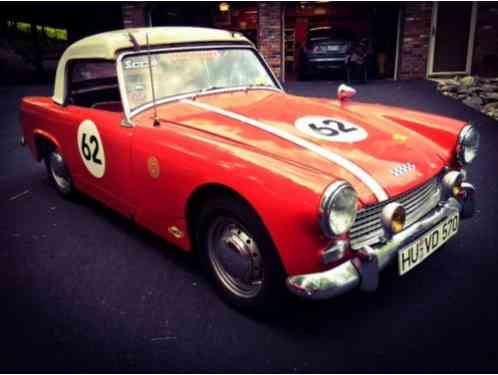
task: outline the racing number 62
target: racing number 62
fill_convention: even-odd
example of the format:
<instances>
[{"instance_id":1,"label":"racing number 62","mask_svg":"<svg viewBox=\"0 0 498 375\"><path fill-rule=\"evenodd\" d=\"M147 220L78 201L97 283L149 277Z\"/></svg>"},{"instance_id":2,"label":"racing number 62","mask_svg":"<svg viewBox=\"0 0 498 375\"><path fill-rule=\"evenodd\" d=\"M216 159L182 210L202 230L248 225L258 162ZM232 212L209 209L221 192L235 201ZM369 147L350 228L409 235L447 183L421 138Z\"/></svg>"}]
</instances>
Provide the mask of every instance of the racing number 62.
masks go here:
<instances>
[{"instance_id":1,"label":"racing number 62","mask_svg":"<svg viewBox=\"0 0 498 375\"><path fill-rule=\"evenodd\" d=\"M82 135L81 148L84 158L89 161L92 161L97 164L102 164L102 162L99 158L98 156L99 152L99 143L97 138L94 134L89 137L89 141L87 144L86 139L87 135L88 134L84 133ZM91 145L93 145L93 153L90 146Z\"/></svg>"}]
</instances>

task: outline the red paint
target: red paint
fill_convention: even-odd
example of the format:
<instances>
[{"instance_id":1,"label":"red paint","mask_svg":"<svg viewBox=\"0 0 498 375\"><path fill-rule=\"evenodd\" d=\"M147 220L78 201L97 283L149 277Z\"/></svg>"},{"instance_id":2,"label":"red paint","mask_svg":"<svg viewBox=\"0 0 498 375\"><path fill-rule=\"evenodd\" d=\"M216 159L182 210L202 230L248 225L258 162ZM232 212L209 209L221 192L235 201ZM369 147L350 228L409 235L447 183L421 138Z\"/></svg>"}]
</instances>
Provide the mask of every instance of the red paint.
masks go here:
<instances>
[{"instance_id":1,"label":"red paint","mask_svg":"<svg viewBox=\"0 0 498 375\"><path fill-rule=\"evenodd\" d=\"M26 97L21 103L21 123L27 144L36 158L35 136L41 136L53 141L60 148L77 188L127 216L133 217L138 223L185 250L191 249L186 219L186 208L189 197L198 189L208 184L223 185L237 192L249 202L260 216L272 237L288 275L320 271L319 253L331 242L322 236L317 220L319 200L325 187L338 178L350 181L358 191L361 205L376 203L376 199L364 184L342 168L307 150L251 126L183 102L174 102L157 107L161 126L153 127L152 110L136 116L132 128L122 126L123 114L119 112L78 107L70 105L63 107L44 97ZM353 102L342 107L335 101L297 97L281 93L263 90L220 94L196 98L202 102L247 116L297 135L343 156L360 166L380 182L391 198L423 183L436 174L446 165L454 163L456 138L464 123L451 119L397 108ZM368 139L352 144L341 144L312 138L297 130L293 124L297 118L310 115L326 116L349 121L362 127L368 132ZM101 179L94 178L87 170L78 151L77 132L79 124L86 119L92 120L99 130L106 156L106 172ZM417 171L395 178L389 172L390 168L406 162L415 163ZM160 174L158 178L151 178L146 163L151 155L159 160ZM174 225L187 235L180 239L175 238L167 229Z\"/></svg>"}]
</instances>

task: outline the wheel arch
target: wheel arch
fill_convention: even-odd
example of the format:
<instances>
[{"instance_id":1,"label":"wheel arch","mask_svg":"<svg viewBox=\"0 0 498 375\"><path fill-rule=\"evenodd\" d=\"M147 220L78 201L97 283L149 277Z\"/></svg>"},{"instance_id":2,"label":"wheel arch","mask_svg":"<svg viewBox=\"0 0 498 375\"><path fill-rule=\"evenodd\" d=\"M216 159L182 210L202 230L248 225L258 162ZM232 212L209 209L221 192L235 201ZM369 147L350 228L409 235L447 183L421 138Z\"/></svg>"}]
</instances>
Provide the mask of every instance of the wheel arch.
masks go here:
<instances>
[{"instance_id":1,"label":"wheel arch","mask_svg":"<svg viewBox=\"0 0 498 375\"><path fill-rule=\"evenodd\" d=\"M196 251L195 237L196 213L201 206L211 197L216 195L220 195L234 198L241 201L253 210L263 225L265 230L268 234L273 243L273 240L271 234L264 223L264 221L258 211L250 201L240 193L228 186L220 183L208 183L198 187L190 194L185 207L185 215L188 234L191 240L192 251Z\"/></svg>"},{"instance_id":2,"label":"wheel arch","mask_svg":"<svg viewBox=\"0 0 498 375\"><path fill-rule=\"evenodd\" d=\"M58 141L53 136L48 133L38 129L33 132L34 139L35 153L35 157L37 161L41 161L45 155L47 151L51 150L53 147L60 150L60 146Z\"/></svg>"}]
</instances>

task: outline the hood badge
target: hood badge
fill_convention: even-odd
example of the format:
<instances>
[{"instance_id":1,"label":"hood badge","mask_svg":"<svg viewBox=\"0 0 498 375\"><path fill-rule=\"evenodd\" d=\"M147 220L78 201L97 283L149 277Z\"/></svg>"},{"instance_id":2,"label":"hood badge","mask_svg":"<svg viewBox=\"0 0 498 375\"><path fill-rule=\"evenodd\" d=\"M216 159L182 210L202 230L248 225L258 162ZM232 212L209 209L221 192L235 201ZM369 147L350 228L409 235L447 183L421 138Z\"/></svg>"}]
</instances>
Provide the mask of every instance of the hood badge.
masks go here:
<instances>
[{"instance_id":1,"label":"hood badge","mask_svg":"<svg viewBox=\"0 0 498 375\"><path fill-rule=\"evenodd\" d=\"M397 166L391 169L390 171L391 175L395 176L396 177L400 176L415 170L416 168L416 166L412 163L408 162Z\"/></svg>"}]
</instances>

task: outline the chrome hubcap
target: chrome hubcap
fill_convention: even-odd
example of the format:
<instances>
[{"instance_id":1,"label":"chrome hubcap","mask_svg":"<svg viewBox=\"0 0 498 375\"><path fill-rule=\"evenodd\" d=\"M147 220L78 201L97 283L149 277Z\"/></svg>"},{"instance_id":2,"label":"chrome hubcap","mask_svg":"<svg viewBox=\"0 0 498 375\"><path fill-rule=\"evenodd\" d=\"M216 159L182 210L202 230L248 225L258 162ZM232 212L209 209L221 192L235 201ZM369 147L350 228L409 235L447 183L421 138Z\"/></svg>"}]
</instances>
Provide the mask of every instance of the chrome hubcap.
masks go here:
<instances>
[{"instance_id":1,"label":"chrome hubcap","mask_svg":"<svg viewBox=\"0 0 498 375\"><path fill-rule=\"evenodd\" d=\"M62 156L56 152L52 152L49 159L50 167L51 174L55 182L61 191L65 192L69 192L71 186L70 177L68 176Z\"/></svg>"},{"instance_id":2,"label":"chrome hubcap","mask_svg":"<svg viewBox=\"0 0 498 375\"><path fill-rule=\"evenodd\" d=\"M238 296L244 298L250 298L256 296L261 290L263 278L263 269L262 258L258 248L257 244L247 230L246 230L238 223L234 219L222 217L215 220L211 226L208 233L208 246L209 258L213 267L217 277L228 290Z\"/></svg>"}]
</instances>

